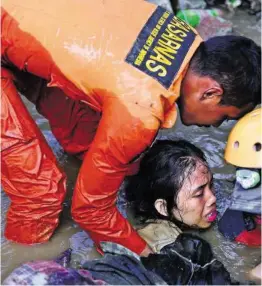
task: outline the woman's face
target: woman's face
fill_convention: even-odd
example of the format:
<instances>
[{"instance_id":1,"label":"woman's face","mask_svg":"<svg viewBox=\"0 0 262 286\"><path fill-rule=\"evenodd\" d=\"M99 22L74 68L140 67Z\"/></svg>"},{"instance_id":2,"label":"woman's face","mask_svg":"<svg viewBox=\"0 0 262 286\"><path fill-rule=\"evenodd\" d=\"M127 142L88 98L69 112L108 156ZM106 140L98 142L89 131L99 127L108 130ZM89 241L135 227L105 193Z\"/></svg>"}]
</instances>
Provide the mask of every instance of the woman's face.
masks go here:
<instances>
[{"instance_id":1,"label":"woman's face","mask_svg":"<svg viewBox=\"0 0 262 286\"><path fill-rule=\"evenodd\" d=\"M186 178L182 187L178 194L177 201L177 208L173 209L173 214L176 219L192 227L205 228L209 227L216 218L217 214L216 209L216 199L213 193L212 179L212 175L208 168L202 162L198 161L195 170Z\"/></svg>"}]
</instances>

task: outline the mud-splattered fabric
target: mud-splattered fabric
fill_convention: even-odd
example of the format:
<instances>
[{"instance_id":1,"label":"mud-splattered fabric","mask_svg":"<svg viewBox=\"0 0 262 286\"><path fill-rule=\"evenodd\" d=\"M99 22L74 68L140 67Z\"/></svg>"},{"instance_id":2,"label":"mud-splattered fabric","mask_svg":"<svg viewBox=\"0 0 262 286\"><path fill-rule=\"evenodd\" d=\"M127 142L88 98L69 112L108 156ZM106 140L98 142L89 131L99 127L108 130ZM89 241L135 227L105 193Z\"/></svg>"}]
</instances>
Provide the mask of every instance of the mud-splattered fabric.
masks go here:
<instances>
[{"instance_id":1,"label":"mud-splattered fabric","mask_svg":"<svg viewBox=\"0 0 262 286\"><path fill-rule=\"evenodd\" d=\"M139 256L122 246L114 243L103 242L102 245L105 255L101 258L90 261L86 261L81 269L74 269L69 267L72 249L69 249L55 260L51 261L36 261L25 263L16 269L3 281L3 285L109 285L166 285L166 282L156 274L146 269L141 262Z\"/></svg>"},{"instance_id":2,"label":"mud-splattered fabric","mask_svg":"<svg viewBox=\"0 0 262 286\"><path fill-rule=\"evenodd\" d=\"M176 241L162 248L159 254L151 254L147 257L142 257L141 260L144 266L149 270L153 271L163 278L169 285L235 285L239 283L232 280L229 273L221 262L214 257L210 244L208 242L197 236L189 233L183 233L178 235Z\"/></svg>"},{"instance_id":3,"label":"mud-splattered fabric","mask_svg":"<svg viewBox=\"0 0 262 286\"><path fill-rule=\"evenodd\" d=\"M160 252L162 248L175 242L178 236L181 232L181 230L173 223L169 221L161 220L156 220L151 222L145 226L137 230L139 234L147 243L150 246L154 253L158 253Z\"/></svg>"},{"instance_id":4,"label":"mud-splattered fabric","mask_svg":"<svg viewBox=\"0 0 262 286\"><path fill-rule=\"evenodd\" d=\"M3 281L3 285L106 285L107 283L102 280L95 280L92 276L88 270L81 269L79 270L75 270L71 268L67 268L61 265L55 261L35 261L22 264L21 266L17 268Z\"/></svg>"},{"instance_id":5,"label":"mud-splattered fabric","mask_svg":"<svg viewBox=\"0 0 262 286\"><path fill-rule=\"evenodd\" d=\"M114 243L102 242L101 246L105 254L103 259L99 259L91 261L87 261L82 267L89 270L92 275L95 279L103 279L108 283L112 285L168 285L162 278L152 271L146 269L140 260L140 258L137 254L118 244Z\"/></svg>"}]
</instances>

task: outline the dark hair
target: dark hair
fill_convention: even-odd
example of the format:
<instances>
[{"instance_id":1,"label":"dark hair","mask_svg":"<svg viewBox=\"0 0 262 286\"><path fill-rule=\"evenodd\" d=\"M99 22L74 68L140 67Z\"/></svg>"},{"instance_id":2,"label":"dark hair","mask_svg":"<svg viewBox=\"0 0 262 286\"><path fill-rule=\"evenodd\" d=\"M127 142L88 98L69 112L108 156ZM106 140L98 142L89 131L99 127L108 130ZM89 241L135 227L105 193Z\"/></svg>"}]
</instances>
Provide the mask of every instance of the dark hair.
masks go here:
<instances>
[{"instance_id":1,"label":"dark hair","mask_svg":"<svg viewBox=\"0 0 262 286\"><path fill-rule=\"evenodd\" d=\"M141 161L139 173L127 179L127 185L125 189L127 201L132 203L134 214L141 224L149 220L163 219L172 221L176 223L180 226L181 223L174 219L172 211L177 205L176 203L178 194L185 180L196 168L197 161L201 161L205 164L207 164L204 154L199 148L184 140L173 141L167 140L161 140L156 142ZM155 209L154 204L157 199L164 199L166 202L168 217L163 216Z\"/></svg>"},{"instance_id":2,"label":"dark hair","mask_svg":"<svg viewBox=\"0 0 262 286\"><path fill-rule=\"evenodd\" d=\"M261 48L253 40L239 36L227 36L219 36L211 38L200 44L190 63L190 68L197 74L203 76L209 76L220 84L224 91L223 98L220 104L236 106L236 107L240 108L251 102L254 106L261 103Z\"/></svg>"}]
</instances>

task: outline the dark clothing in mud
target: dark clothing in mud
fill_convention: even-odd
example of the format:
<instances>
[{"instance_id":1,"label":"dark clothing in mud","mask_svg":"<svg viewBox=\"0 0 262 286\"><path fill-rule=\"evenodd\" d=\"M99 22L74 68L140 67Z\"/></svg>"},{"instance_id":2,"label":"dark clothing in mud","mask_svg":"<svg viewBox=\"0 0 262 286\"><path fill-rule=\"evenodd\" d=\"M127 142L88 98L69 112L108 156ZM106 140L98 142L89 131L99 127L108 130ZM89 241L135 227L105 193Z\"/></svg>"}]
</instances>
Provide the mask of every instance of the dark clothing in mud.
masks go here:
<instances>
[{"instance_id":1,"label":"dark clothing in mud","mask_svg":"<svg viewBox=\"0 0 262 286\"><path fill-rule=\"evenodd\" d=\"M230 275L221 262L217 261L213 256L210 245L202 239L192 234L180 234L175 242L163 248L160 254L153 254L146 258L141 258L134 253L120 245L108 242L103 243L104 257L90 261L86 261L80 269L73 269L69 267L71 251L67 251L55 261L38 261L26 263L15 269L7 278L2 285L12 285L16 284L23 285L41 285L119 285L212 285L227 285L238 284L231 280Z\"/></svg>"},{"instance_id":2,"label":"dark clothing in mud","mask_svg":"<svg viewBox=\"0 0 262 286\"><path fill-rule=\"evenodd\" d=\"M175 242L166 246L161 250L161 254L153 254L146 258L142 257L141 260L145 267L161 276L169 285L173 284L180 285L237 285L239 283L232 280L229 273L225 268L221 262L215 259L210 246L208 242L195 235L187 233L182 233L177 238Z\"/></svg>"},{"instance_id":3,"label":"dark clothing in mud","mask_svg":"<svg viewBox=\"0 0 262 286\"><path fill-rule=\"evenodd\" d=\"M91 273L92 277L97 280L103 280L107 283L111 285L167 285L167 283L158 275L153 271L147 270L139 260L133 257L126 255L118 255L111 253L105 253L105 256L101 259L90 261L88 261L82 266Z\"/></svg>"},{"instance_id":4,"label":"dark clothing in mud","mask_svg":"<svg viewBox=\"0 0 262 286\"><path fill-rule=\"evenodd\" d=\"M237 236L246 230L247 231L255 230L256 226L251 214L240 211L235 210L227 209L225 213L221 219L220 220L218 224L219 231L227 238L231 240L235 240Z\"/></svg>"},{"instance_id":5,"label":"dark clothing in mud","mask_svg":"<svg viewBox=\"0 0 262 286\"><path fill-rule=\"evenodd\" d=\"M182 233L177 238L175 242L164 247L159 254L151 254L147 257L141 257L139 262L137 258L126 255L117 255L113 253L107 252L103 259L88 261L82 266L91 273L94 279L103 280L112 285L148 285L163 284L163 279L169 285L238 285L239 283L232 280L229 273L220 261L215 259L210 246L208 242L195 235L187 233Z\"/></svg>"}]
</instances>

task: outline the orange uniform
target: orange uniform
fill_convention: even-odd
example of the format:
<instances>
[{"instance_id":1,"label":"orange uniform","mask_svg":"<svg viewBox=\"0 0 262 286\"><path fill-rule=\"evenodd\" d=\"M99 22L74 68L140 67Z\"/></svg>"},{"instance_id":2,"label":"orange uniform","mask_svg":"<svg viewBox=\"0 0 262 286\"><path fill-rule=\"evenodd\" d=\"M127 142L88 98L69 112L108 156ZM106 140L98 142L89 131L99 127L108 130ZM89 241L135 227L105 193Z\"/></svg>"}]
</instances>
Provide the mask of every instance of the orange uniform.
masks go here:
<instances>
[{"instance_id":1,"label":"orange uniform","mask_svg":"<svg viewBox=\"0 0 262 286\"><path fill-rule=\"evenodd\" d=\"M145 247L146 243L120 214L115 206L117 192L133 161L151 145L160 127L169 128L173 126L177 116L175 102L179 95L181 82L191 58L202 40L195 30L164 9L140 0L99 0L93 1L71 0L66 1L2 0L2 61L5 67L2 81L11 83L7 86L2 84L3 94L6 98L1 110L2 132L2 180L4 189L11 199L11 205L7 216L6 237L17 242L30 243L46 241L52 234L57 224L65 191L64 176L57 166L54 157L31 119L21 122L22 116L29 117L23 105L14 106L9 93L14 97L18 97L9 69L15 68L32 74L48 82L47 86L35 90L37 97L52 93L57 86L64 95L76 100L79 105L85 103L93 120L86 121L95 128L90 138L74 191L72 206L72 215L76 222L87 231L98 245L100 241L111 241L122 244L139 254ZM54 133L72 154L79 152L70 148L70 135L65 143L63 129L56 126ZM53 163L45 167L45 161ZM54 100L58 111L60 105ZM36 140L32 147L32 137ZM43 170L49 173L41 175Z\"/></svg>"}]
</instances>

